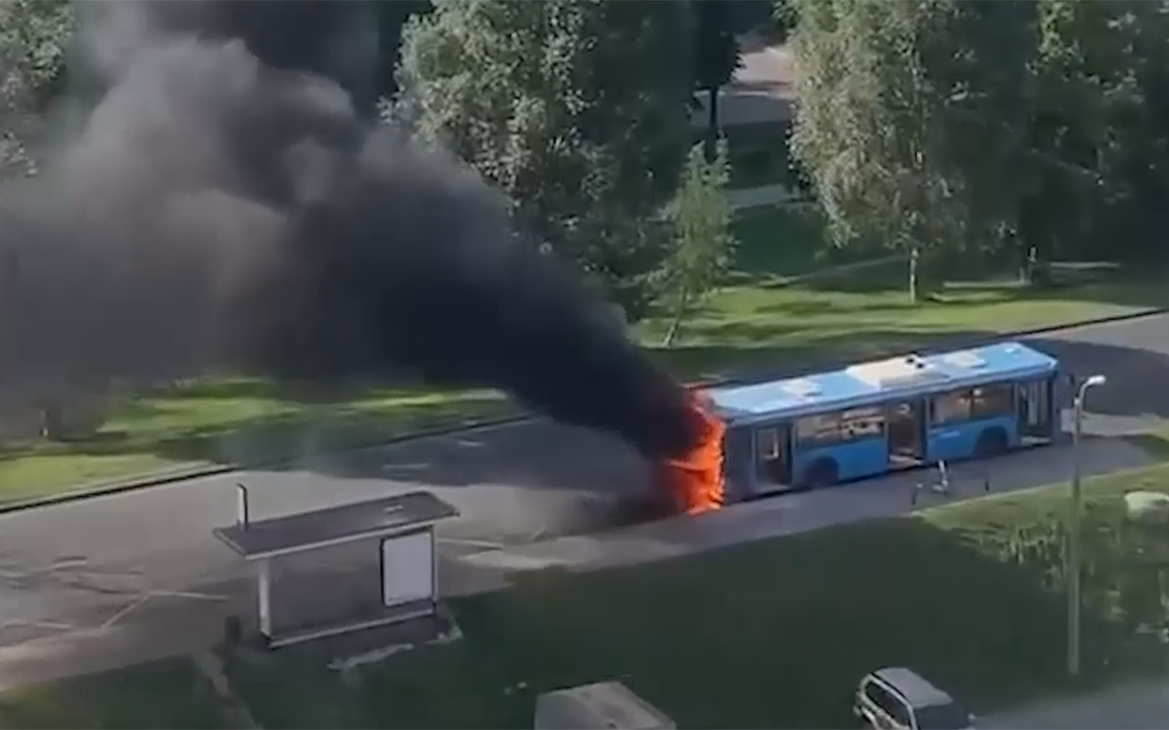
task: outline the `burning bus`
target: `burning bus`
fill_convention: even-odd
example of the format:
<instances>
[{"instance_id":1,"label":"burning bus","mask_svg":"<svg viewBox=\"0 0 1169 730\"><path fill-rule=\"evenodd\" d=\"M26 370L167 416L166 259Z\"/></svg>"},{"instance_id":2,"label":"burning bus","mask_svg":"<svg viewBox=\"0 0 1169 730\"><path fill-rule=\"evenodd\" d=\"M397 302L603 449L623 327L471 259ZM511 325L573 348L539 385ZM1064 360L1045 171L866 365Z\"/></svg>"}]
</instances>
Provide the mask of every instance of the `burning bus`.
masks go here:
<instances>
[{"instance_id":1,"label":"burning bus","mask_svg":"<svg viewBox=\"0 0 1169 730\"><path fill-rule=\"evenodd\" d=\"M659 465L659 481L673 501L673 506L677 511L693 515L719 508L724 502L724 467L723 458L725 425L714 413L714 404L704 392L691 391L689 415L698 425L699 440L683 457L664 461Z\"/></svg>"},{"instance_id":2,"label":"burning bus","mask_svg":"<svg viewBox=\"0 0 1169 730\"><path fill-rule=\"evenodd\" d=\"M717 496L720 503L738 501L760 495L820 487L944 461L990 457L1016 449L1048 444L1059 437L1062 372L1057 360L1022 343L1006 342L972 349L922 356L916 354L853 365L839 370L752 384L709 388L704 394L706 406L698 414L707 419L709 438L676 468L688 477L677 482L690 500L688 511L703 511ZM716 461L721 467L717 481L711 475Z\"/></svg>"}]
</instances>

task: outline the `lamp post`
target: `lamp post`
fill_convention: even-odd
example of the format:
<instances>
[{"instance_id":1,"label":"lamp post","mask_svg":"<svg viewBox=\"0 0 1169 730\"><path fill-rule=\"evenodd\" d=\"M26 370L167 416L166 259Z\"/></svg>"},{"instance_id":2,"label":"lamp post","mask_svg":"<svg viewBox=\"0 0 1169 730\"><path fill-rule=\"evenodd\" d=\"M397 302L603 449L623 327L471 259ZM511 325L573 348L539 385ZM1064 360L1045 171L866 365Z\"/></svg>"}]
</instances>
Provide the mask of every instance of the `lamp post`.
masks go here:
<instances>
[{"instance_id":1,"label":"lamp post","mask_svg":"<svg viewBox=\"0 0 1169 730\"><path fill-rule=\"evenodd\" d=\"M1106 383L1106 377L1100 373L1087 378L1078 386L1073 403L1073 422L1071 504L1068 532L1067 571L1067 667L1070 677L1076 677L1080 674L1081 650L1081 581L1082 567L1081 542L1082 486L1080 456L1080 446L1085 395L1089 388Z\"/></svg>"}]
</instances>

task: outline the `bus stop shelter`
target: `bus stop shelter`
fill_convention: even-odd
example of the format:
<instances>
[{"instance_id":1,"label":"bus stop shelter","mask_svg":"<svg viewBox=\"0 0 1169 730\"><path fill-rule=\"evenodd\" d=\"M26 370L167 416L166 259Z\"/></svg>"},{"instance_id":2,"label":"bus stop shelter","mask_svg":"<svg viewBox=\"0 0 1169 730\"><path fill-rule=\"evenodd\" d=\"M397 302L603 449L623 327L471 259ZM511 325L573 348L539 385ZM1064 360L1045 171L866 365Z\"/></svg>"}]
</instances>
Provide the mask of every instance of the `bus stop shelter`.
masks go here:
<instances>
[{"instance_id":1,"label":"bus stop shelter","mask_svg":"<svg viewBox=\"0 0 1169 730\"><path fill-rule=\"evenodd\" d=\"M458 514L457 509L424 490L259 521L250 520L247 488L239 484L239 516L235 525L215 528L212 534L256 568L259 633L268 647L273 648L434 615L437 610L437 559L435 543L435 524Z\"/></svg>"}]
</instances>

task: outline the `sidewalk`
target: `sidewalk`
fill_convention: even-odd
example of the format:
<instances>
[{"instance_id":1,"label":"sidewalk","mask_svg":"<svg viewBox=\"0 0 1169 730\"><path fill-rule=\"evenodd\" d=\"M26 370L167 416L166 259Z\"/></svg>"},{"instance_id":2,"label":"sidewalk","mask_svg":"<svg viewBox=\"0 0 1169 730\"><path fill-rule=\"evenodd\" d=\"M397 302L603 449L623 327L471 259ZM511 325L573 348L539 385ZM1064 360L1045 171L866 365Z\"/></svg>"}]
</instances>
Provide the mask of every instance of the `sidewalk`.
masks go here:
<instances>
[{"instance_id":1,"label":"sidewalk","mask_svg":"<svg viewBox=\"0 0 1169 730\"><path fill-rule=\"evenodd\" d=\"M748 209L781 205L800 200L799 196L786 186L781 183L757 187L732 189L727 192L728 201L732 210L737 212ZM660 215L664 217L669 214L672 203L662 207Z\"/></svg>"},{"instance_id":2,"label":"sidewalk","mask_svg":"<svg viewBox=\"0 0 1169 730\"><path fill-rule=\"evenodd\" d=\"M784 204L798 199L798 195L782 183L770 185L750 188L733 189L729 191L728 196L730 204L733 210L737 211L750 208L778 205Z\"/></svg>"},{"instance_id":3,"label":"sidewalk","mask_svg":"<svg viewBox=\"0 0 1169 730\"><path fill-rule=\"evenodd\" d=\"M100 615L86 626L0 647L0 691L59 680L74 676L108 671L175 656L189 655L212 647L223 638L225 618L230 614L246 616L253 610L250 593L232 591L235 595L220 601L179 601L162 598L141 604L131 613L103 621ZM28 624L27 629L36 630L37 624Z\"/></svg>"},{"instance_id":4,"label":"sidewalk","mask_svg":"<svg viewBox=\"0 0 1169 730\"><path fill-rule=\"evenodd\" d=\"M443 595L465 595L508 587L521 573L551 569L578 572L649 563L722 547L817 530L840 524L906 515L915 509L987 496L984 490L985 479L991 478L994 495L1060 482L1070 477L1070 451L1065 447L1051 446L1002 457L989 467L975 463L959 464L950 471L955 491L946 500L928 499L915 506L911 500L915 485L930 476L922 473L905 473L867 482L862 490L845 486L729 506L697 517L681 517L638 525L598 535L575 535L467 555L443 567ZM1091 438L1081 444L1082 473L1089 477L1148 465L1149 457L1141 448L1117 439ZM1099 420L1086 421L1085 431L1094 436Z\"/></svg>"},{"instance_id":5,"label":"sidewalk","mask_svg":"<svg viewBox=\"0 0 1169 730\"><path fill-rule=\"evenodd\" d=\"M1169 681L1145 680L1080 696L1066 697L1043 701L1017 710L988 717L980 722L979 726L1001 730L1092 730L1098 728L1114 728L1126 730L1153 730L1169 726Z\"/></svg>"}]
</instances>

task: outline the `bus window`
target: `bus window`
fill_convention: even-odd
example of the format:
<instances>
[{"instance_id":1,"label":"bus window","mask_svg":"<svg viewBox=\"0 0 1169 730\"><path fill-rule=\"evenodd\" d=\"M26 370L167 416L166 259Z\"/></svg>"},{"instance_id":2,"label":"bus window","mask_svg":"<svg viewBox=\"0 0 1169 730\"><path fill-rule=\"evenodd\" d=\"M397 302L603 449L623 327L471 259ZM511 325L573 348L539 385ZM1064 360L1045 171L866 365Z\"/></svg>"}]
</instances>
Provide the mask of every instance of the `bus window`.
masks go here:
<instances>
[{"instance_id":1,"label":"bus window","mask_svg":"<svg viewBox=\"0 0 1169 730\"><path fill-rule=\"evenodd\" d=\"M759 428L756 432L756 452L760 461L764 461L778 458L781 454L781 448L778 428L774 427Z\"/></svg>"},{"instance_id":2,"label":"bus window","mask_svg":"<svg viewBox=\"0 0 1169 730\"><path fill-rule=\"evenodd\" d=\"M802 446L821 447L863 438L868 438L884 434L885 416L881 407L874 406L848 410L849 411L813 415L798 420L796 426L797 441Z\"/></svg>"},{"instance_id":3,"label":"bus window","mask_svg":"<svg viewBox=\"0 0 1169 730\"><path fill-rule=\"evenodd\" d=\"M801 446L817 447L836 443L842 439L841 419L839 413L829 413L809 416L796 420L796 432L797 440Z\"/></svg>"},{"instance_id":4,"label":"bus window","mask_svg":"<svg viewBox=\"0 0 1169 730\"><path fill-rule=\"evenodd\" d=\"M876 406L845 411L841 416L841 434L846 439L854 439L865 438L882 435L885 427L885 416L882 409Z\"/></svg>"},{"instance_id":5,"label":"bus window","mask_svg":"<svg viewBox=\"0 0 1169 730\"><path fill-rule=\"evenodd\" d=\"M969 419L971 411L971 389L961 389L935 396L932 400L932 416L931 421L933 425L942 425L965 421Z\"/></svg>"},{"instance_id":6,"label":"bus window","mask_svg":"<svg viewBox=\"0 0 1169 730\"><path fill-rule=\"evenodd\" d=\"M995 384L973 388L970 410L972 419L980 419L997 417L1011 414L1014 410L1014 387L1010 384Z\"/></svg>"}]
</instances>

